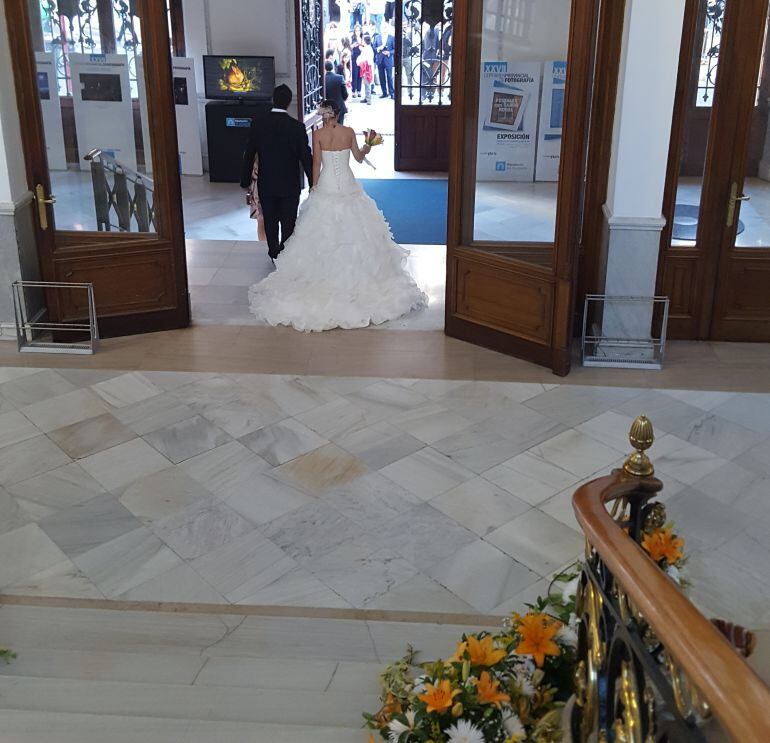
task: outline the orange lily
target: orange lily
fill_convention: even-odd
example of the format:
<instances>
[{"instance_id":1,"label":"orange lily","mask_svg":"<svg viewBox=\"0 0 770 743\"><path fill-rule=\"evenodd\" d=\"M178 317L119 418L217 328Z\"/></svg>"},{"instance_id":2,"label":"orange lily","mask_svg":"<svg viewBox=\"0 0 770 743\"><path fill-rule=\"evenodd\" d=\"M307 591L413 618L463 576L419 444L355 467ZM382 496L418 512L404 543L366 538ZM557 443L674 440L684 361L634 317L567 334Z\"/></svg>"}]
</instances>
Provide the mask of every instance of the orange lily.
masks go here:
<instances>
[{"instance_id":1,"label":"orange lily","mask_svg":"<svg viewBox=\"0 0 770 743\"><path fill-rule=\"evenodd\" d=\"M522 638L515 650L518 655L532 655L538 668L542 667L546 656L558 656L561 652L559 646L552 640L561 626L559 622L544 614L530 613L518 619L517 631Z\"/></svg>"},{"instance_id":2,"label":"orange lily","mask_svg":"<svg viewBox=\"0 0 770 743\"><path fill-rule=\"evenodd\" d=\"M510 696L499 690L500 682L492 679L488 671L483 671L479 679L477 685L477 690L478 700L480 704L493 704L499 709L502 702L510 703Z\"/></svg>"},{"instance_id":3,"label":"orange lily","mask_svg":"<svg viewBox=\"0 0 770 743\"><path fill-rule=\"evenodd\" d=\"M642 546L650 555L655 562L659 562L664 559L670 565L674 564L683 557L684 539L674 536L670 528L660 528L649 534L646 533L642 541Z\"/></svg>"},{"instance_id":4,"label":"orange lily","mask_svg":"<svg viewBox=\"0 0 770 743\"><path fill-rule=\"evenodd\" d=\"M474 636L469 636L466 641L459 644L456 652L449 662L462 662L464 659L464 655L467 649L470 656L471 664L475 666L484 666L488 667L493 666L508 655L506 650L494 648L492 636L488 635L480 640Z\"/></svg>"},{"instance_id":5,"label":"orange lily","mask_svg":"<svg viewBox=\"0 0 770 743\"><path fill-rule=\"evenodd\" d=\"M451 690L451 683L448 679L444 679L436 686L429 683L426 684L426 692L418 695L418 698L426 704L426 710L428 713L433 712L441 713L452 707L454 697L462 692L458 689Z\"/></svg>"}]
</instances>

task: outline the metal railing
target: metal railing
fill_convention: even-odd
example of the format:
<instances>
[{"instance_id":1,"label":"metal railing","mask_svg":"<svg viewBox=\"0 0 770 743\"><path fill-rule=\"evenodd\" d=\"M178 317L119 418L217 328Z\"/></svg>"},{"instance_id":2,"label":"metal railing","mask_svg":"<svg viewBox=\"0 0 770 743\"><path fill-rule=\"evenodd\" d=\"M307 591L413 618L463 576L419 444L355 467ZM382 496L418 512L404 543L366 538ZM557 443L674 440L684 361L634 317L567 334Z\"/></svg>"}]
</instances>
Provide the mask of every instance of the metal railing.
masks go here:
<instances>
[{"instance_id":1,"label":"metal railing","mask_svg":"<svg viewBox=\"0 0 770 743\"><path fill-rule=\"evenodd\" d=\"M118 161L111 155L99 149L93 149L85 155L84 159L90 163L97 227L98 231L147 232L156 232L154 204L154 184L152 179L133 170Z\"/></svg>"}]
</instances>

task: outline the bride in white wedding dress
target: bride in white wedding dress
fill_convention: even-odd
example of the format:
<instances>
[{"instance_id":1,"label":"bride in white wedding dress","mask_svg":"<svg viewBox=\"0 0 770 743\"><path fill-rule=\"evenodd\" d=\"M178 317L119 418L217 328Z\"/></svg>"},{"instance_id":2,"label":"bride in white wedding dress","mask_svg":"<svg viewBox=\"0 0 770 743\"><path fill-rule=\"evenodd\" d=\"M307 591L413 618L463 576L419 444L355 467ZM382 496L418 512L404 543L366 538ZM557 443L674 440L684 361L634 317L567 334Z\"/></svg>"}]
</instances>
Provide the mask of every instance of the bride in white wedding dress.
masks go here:
<instances>
[{"instance_id":1,"label":"bride in white wedding dress","mask_svg":"<svg viewBox=\"0 0 770 743\"><path fill-rule=\"evenodd\" d=\"M366 145L359 150L354 131L337 123L335 106L325 100L319 109L324 126L313 134L313 187L308 198L300 208L295 230L276 260L277 270L249 290L251 311L259 319L271 325L287 325L301 331L322 331L334 328L359 328L392 320L426 306L428 300L405 268L409 252L395 243L383 214L355 179L349 164L350 154L360 163L371 149Z\"/></svg>"}]
</instances>

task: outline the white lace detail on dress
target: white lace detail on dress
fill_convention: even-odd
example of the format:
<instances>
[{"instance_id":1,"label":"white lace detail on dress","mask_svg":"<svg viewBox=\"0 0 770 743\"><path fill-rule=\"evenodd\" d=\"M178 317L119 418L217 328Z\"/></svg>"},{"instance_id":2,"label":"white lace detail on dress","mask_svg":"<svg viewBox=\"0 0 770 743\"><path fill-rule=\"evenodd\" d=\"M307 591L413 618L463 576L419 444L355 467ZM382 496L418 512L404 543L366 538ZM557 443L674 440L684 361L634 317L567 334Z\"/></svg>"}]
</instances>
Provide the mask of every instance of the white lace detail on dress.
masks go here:
<instances>
[{"instance_id":1,"label":"white lace detail on dress","mask_svg":"<svg viewBox=\"0 0 770 743\"><path fill-rule=\"evenodd\" d=\"M249 290L251 310L256 317L272 325L289 325L301 331L320 331L335 328L355 328L386 322L427 305L427 299L405 268L408 252L393 241L389 226L382 213L356 180L350 168L350 149L324 153L322 170L317 186L300 209L295 231L277 260L277 270Z\"/></svg>"}]
</instances>

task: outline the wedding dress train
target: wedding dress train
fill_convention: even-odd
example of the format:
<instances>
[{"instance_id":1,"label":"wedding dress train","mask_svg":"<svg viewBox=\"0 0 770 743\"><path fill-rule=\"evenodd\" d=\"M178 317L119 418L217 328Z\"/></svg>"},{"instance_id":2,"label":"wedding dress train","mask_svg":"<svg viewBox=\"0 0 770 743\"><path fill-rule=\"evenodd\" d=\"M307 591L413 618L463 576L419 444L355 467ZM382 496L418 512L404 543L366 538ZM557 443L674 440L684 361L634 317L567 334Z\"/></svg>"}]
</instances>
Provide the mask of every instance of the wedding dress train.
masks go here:
<instances>
[{"instance_id":1,"label":"wedding dress train","mask_svg":"<svg viewBox=\"0 0 770 743\"><path fill-rule=\"evenodd\" d=\"M271 325L289 325L300 331L320 331L336 328L359 328L392 320L427 305L427 298L404 267L409 253L395 243L383 214L356 180L349 165L351 149L322 152L322 171L316 187L300 209L295 231L276 260L277 270L249 290L250 310L259 319Z\"/></svg>"}]
</instances>

